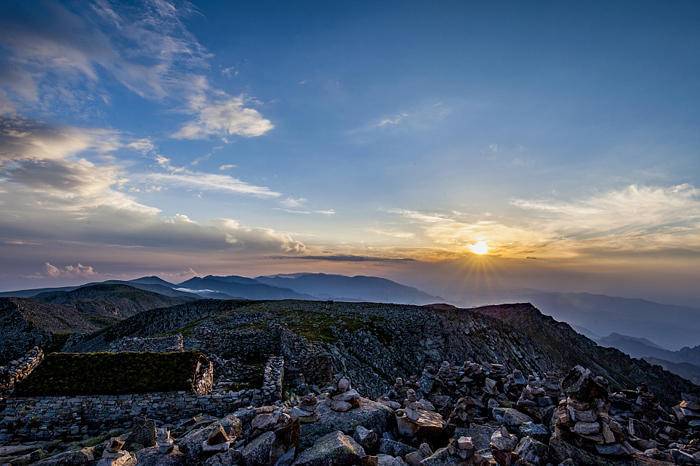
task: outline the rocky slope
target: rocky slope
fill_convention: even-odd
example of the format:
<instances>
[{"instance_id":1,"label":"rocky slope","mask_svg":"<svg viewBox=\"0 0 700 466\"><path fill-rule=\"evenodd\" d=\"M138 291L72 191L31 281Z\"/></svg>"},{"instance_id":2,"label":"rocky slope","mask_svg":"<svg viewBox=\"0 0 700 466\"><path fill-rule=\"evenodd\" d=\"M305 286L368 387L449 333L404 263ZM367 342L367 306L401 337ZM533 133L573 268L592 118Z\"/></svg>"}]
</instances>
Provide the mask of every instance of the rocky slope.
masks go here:
<instances>
[{"instance_id":1,"label":"rocky slope","mask_svg":"<svg viewBox=\"0 0 700 466\"><path fill-rule=\"evenodd\" d=\"M5 413L0 421L0 434L14 442L0 447L0 462L49 466L69 464L100 465L236 465L348 466L537 465L645 465L700 464L700 387L641 360L632 359L616 349L603 348L525 303L462 310L448 305L421 306L307 301L230 301L206 300L144 311L104 329L70 341L63 347L72 351L98 351L113 348L115 343L136 338L182 336L185 348L200 350L214 363L214 398L262 389L263 394L223 415L177 416L177 404L166 413L153 409L150 419L139 417L95 438L83 433L90 421L70 411L70 433L64 440L19 442L11 434L26 413L20 409ZM274 381L273 392L260 385L261 374ZM118 402L111 398L86 400L89 405ZM120 375L102 371L100 377L118 382Z\"/></svg>"},{"instance_id":2,"label":"rocky slope","mask_svg":"<svg viewBox=\"0 0 700 466\"><path fill-rule=\"evenodd\" d=\"M129 336L147 337L181 332L186 346L231 362L231 367L254 366L264 359L294 345L298 354L310 355L307 359L327 361L329 373L342 372L352 377L360 388L374 396L384 391L395 379L427 364L438 364L445 360L455 363L467 360L483 363L503 363L528 373L542 374L548 371L562 371L578 364L584 365L609 379L613 388L646 384L665 401L669 403L679 400L682 392L698 390L692 383L641 360L632 359L616 349L600 347L590 340L576 333L568 326L542 314L529 304L462 309L445 306L428 306L300 301L224 302L207 300L154 311L146 311L74 344L70 349L84 351L105 350L116 339ZM299 359L298 368L301 377L314 377L303 368L309 361Z\"/></svg>"},{"instance_id":3,"label":"rocky slope","mask_svg":"<svg viewBox=\"0 0 700 466\"><path fill-rule=\"evenodd\" d=\"M93 319L94 315L66 306L47 304L24 298L0 298L0 365L23 355L28 350L34 346L49 348L60 346L71 332L86 333L94 331L105 325L98 319Z\"/></svg>"}]
</instances>

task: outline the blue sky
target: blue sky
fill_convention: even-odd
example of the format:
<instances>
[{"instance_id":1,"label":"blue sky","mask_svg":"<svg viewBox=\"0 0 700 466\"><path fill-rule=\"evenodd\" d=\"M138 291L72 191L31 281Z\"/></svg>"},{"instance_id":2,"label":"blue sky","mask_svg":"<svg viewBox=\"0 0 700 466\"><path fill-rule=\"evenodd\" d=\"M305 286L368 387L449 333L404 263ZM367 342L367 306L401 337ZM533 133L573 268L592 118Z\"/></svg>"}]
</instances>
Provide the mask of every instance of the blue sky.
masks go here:
<instances>
[{"instance_id":1,"label":"blue sky","mask_svg":"<svg viewBox=\"0 0 700 466\"><path fill-rule=\"evenodd\" d=\"M473 244L487 242L490 254L480 259L504 270L504 285L611 291L684 302L698 298L692 284L700 269L700 80L700 6L695 2L216 2L174 3L153 0L127 3L101 2L3 2L0 8L0 209L0 251L7 263L0 278L3 288L148 273L177 277L195 273L264 273L305 269L383 274L430 287L474 260ZM366 261L342 261L341 255L364 257ZM660 267L671 283L654 278Z\"/></svg>"}]
</instances>

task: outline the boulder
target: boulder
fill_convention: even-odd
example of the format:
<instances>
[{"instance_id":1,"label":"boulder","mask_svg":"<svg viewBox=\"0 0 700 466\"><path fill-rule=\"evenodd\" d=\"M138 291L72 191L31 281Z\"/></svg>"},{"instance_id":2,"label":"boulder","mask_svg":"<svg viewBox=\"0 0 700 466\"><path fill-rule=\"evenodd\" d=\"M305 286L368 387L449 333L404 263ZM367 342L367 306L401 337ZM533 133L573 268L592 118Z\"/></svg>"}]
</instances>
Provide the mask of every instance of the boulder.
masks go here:
<instances>
[{"instance_id":1,"label":"boulder","mask_svg":"<svg viewBox=\"0 0 700 466\"><path fill-rule=\"evenodd\" d=\"M347 412L336 412L324 403L319 404L316 411L319 418L317 422L301 424L300 448L307 448L314 444L318 439L332 432L339 430L348 435L352 435L358 425L374 431L380 436L392 423L393 411L384 404L360 397L358 407Z\"/></svg>"},{"instance_id":2,"label":"boulder","mask_svg":"<svg viewBox=\"0 0 700 466\"><path fill-rule=\"evenodd\" d=\"M98 461L96 466L135 466L137 462L136 456L127 451L122 450L114 454L105 455Z\"/></svg>"},{"instance_id":3,"label":"boulder","mask_svg":"<svg viewBox=\"0 0 700 466\"><path fill-rule=\"evenodd\" d=\"M576 399L584 402L607 398L607 388L603 385L602 380L593 376L590 370L580 366L576 366L569 371L565 378L561 381L561 387L567 395Z\"/></svg>"},{"instance_id":4,"label":"boulder","mask_svg":"<svg viewBox=\"0 0 700 466\"><path fill-rule=\"evenodd\" d=\"M384 454L378 454L377 457L377 466L406 466L407 464L402 458L396 457Z\"/></svg>"},{"instance_id":5,"label":"boulder","mask_svg":"<svg viewBox=\"0 0 700 466\"><path fill-rule=\"evenodd\" d=\"M548 446L530 437L523 437L518 444L514 451L515 454L520 460L525 461L534 465L543 465L547 464L548 452Z\"/></svg>"},{"instance_id":6,"label":"boulder","mask_svg":"<svg viewBox=\"0 0 700 466\"><path fill-rule=\"evenodd\" d=\"M599 456L592 454L585 450L565 441L559 435L553 435L550 439L549 446L553 456L553 459L560 462L570 459L577 465L606 466L616 466L619 462L612 462Z\"/></svg>"},{"instance_id":7,"label":"boulder","mask_svg":"<svg viewBox=\"0 0 700 466\"><path fill-rule=\"evenodd\" d=\"M449 436L446 431L447 424L439 413L422 409L409 408L404 410L397 410L395 414L398 432L402 437L411 438L425 439L435 442L444 442Z\"/></svg>"},{"instance_id":8,"label":"boulder","mask_svg":"<svg viewBox=\"0 0 700 466\"><path fill-rule=\"evenodd\" d=\"M394 440L386 438L382 438L379 442L379 452L386 455L397 456L403 457L412 452L416 451L417 449L411 446L401 442Z\"/></svg>"},{"instance_id":9,"label":"boulder","mask_svg":"<svg viewBox=\"0 0 700 466\"><path fill-rule=\"evenodd\" d=\"M378 436L376 432L372 430L366 428L360 425L355 430L353 437L365 450L367 452L376 450L378 443Z\"/></svg>"},{"instance_id":10,"label":"boulder","mask_svg":"<svg viewBox=\"0 0 700 466\"><path fill-rule=\"evenodd\" d=\"M542 424L538 424L531 422L527 422L522 424L518 427L518 431L521 437L531 437L541 442L546 442L550 435L549 430Z\"/></svg>"},{"instance_id":11,"label":"boulder","mask_svg":"<svg viewBox=\"0 0 700 466\"><path fill-rule=\"evenodd\" d=\"M293 464L296 466L349 466L359 464L366 455L364 449L351 437L340 431L335 431L320 438L315 442L313 446L302 452Z\"/></svg>"},{"instance_id":12,"label":"boulder","mask_svg":"<svg viewBox=\"0 0 700 466\"><path fill-rule=\"evenodd\" d=\"M185 466L187 462L186 460L186 456L176 448L167 453L162 453L158 447L151 447L140 450L136 452L137 466Z\"/></svg>"},{"instance_id":13,"label":"boulder","mask_svg":"<svg viewBox=\"0 0 700 466\"><path fill-rule=\"evenodd\" d=\"M271 453L276 437L274 432L268 431L258 436L247 444L246 444L241 453L243 463L247 466L262 466L271 464Z\"/></svg>"},{"instance_id":14,"label":"boulder","mask_svg":"<svg viewBox=\"0 0 700 466\"><path fill-rule=\"evenodd\" d=\"M65 452L46 458L33 464L43 466L76 466L92 464L95 459L95 451L94 447L90 447L77 450L73 450Z\"/></svg>"},{"instance_id":15,"label":"boulder","mask_svg":"<svg viewBox=\"0 0 700 466\"><path fill-rule=\"evenodd\" d=\"M500 424L504 424L510 427L518 428L521 425L528 422L533 422L529 416L513 408L496 407L492 409L492 415L495 421Z\"/></svg>"},{"instance_id":16,"label":"boulder","mask_svg":"<svg viewBox=\"0 0 700 466\"><path fill-rule=\"evenodd\" d=\"M126 444L135 444L140 445L143 447L151 447L156 445L156 425L154 420L145 418L140 418L135 421L131 431L126 440Z\"/></svg>"}]
</instances>

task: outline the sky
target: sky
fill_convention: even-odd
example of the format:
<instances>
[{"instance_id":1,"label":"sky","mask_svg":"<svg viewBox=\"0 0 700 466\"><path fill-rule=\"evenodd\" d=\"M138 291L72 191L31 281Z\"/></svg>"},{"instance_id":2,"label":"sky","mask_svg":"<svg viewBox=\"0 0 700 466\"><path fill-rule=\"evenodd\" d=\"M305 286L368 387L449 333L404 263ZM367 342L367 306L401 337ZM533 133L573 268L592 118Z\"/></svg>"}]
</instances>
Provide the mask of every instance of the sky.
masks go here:
<instances>
[{"instance_id":1,"label":"sky","mask_svg":"<svg viewBox=\"0 0 700 466\"><path fill-rule=\"evenodd\" d=\"M164 0L133 2L6 1L0 2L0 289L30 288L153 274L175 281L206 274L254 275L310 271L379 275L396 279L454 299L468 299L488 290L535 289L594 292L697 305L700 295L700 53L700 3L692 1L540 2L393 1L375 2L171 2Z\"/></svg>"}]
</instances>

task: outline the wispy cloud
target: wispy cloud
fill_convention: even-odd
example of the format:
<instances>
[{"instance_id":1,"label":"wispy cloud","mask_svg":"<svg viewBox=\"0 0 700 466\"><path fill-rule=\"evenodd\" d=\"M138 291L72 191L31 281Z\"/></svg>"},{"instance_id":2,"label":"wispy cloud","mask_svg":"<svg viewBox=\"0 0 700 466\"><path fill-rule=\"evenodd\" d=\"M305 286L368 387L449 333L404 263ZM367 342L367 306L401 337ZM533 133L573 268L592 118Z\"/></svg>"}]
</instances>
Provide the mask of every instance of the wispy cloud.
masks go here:
<instances>
[{"instance_id":1,"label":"wispy cloud","mask_svg":"<svg viewBox=\"0 0 700 466\"><path fill-rule=\"evenodd\" d=\"M350 134L358 134L382 131L415 130L423 130L431 128L435 125L449 116L451 110L448 106L441 102L434 102L426 104L418 105L409 110L401 111L376 118L361 126L350 131Z\"/></svg>"},{"instance_id":2,"label":"wispy cloud","mask_svg":"<svg viewBox=\"0 0 700 466\"><path fill-rule=\"evenodd\" d=\"M414 262L416 259L400 257L399 258L389 257L356 255L300 255L296 256L272 256L273 259L286 260L324 261L335 262L364 262L393 263Z\"/></svg>"},{"instance_id":3,"label":"wispy cloud","mask_svg":"<svg viewBox=\"0 0 700 466\"><path fill-rule=\"evenodd\" d=\"M415 237L415 234L412 232L396 230L391 230L376 228L370 228L366 231L378 235L398 239L410 239Z\"/></svg>"},{"instance_id":4,"label":"wispy cloud","mask_svg":"<svg viewBox=\"0 0 700 466\"><path fill-rule=\"evenodd\" d=\"M187 1L176 4L163 0L149 0L128 4L113 3L106 0L98 0L74 9L54 2L43 5L50 11L43 13L53 19L49 22L39 22L40 15L21 15L22 21L16 21L17 15L0 15L6 19L0 22L0 40L9 52L4 68L8 70L0 78L13 99L17 99L26 104L33 102L42 105L57 98L75 105L85 94L99 98L102 91L98 85L104 72L133 92L145 98L158 99L166 97L175 91L187 89L187 76L194 70L204 68L209 55L183 24L183 19L195 11Z\"/></svg>"},{"instance_id":5,"label":"wispy cloud","mask_svg":"<svg viewBox=\"0 0 700 466\"><path fill-rule=\"evenodd\" d=\"M216 191L247 195L264 198L275 198L282 195L267 187L254 185L231 176L227 175L200 172L183 169L183 170L164 173L150 173L142 176L147 181L158 184L178 186L194 189L208 191Z\"/></svg>"},{"instance_id":6,"label":"wispy cloud","mask_svg":"<svg viewBox=\"0 0 700 466\"><path fill-rule=\"evenodd\" d=\"M528 212L527 216L512 215L507 219L490 217L482 218L455 213L437 213L403 210L391 211L419 227L423 239L434 246L457 252L464 252L468 246L476 241L487 241L493 253L506 256L523 257L535 255L539 257L616 256L647 254L651 252L663 255L665 250L670 254L677 250L700 251L700 190L690 185L666 186L631 186L572 201L516 199L511 202L513 206Z\"/></svg>"}]
</instances>

